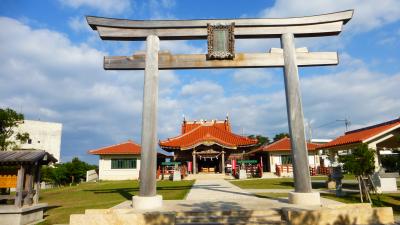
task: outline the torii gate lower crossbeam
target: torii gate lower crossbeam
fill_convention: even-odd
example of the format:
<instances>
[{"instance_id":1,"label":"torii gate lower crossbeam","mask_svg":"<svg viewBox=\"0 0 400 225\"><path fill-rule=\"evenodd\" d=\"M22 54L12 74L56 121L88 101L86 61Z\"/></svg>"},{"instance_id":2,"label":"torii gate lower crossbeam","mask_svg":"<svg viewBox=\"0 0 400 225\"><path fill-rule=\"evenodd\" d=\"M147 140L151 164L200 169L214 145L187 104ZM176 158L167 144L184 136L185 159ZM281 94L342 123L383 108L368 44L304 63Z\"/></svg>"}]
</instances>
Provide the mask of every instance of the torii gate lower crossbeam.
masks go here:
<instances>
[{"instance_id":1,"label":"torii gate lower crossbeam","mask_svg":"<svg viewBox=\"0 0 400 225\"><path fill-rule=\"evenodd\" d=\"M336 65L338 63L337 54L333 52L317 53L311 53L303 49L295 49L294 38L336 35L340 33L343 25L352 18L353 10L308 17L277 19L241 19L219 20L160 20L154 21L122 20L87 16L88 23L93 29L98 31L100 37L104 40L146 40L146 55L138 54L132 56L104 57L104 69L121 70L145 70L145 80L143 101L142 130L142 158L140 170L140 191L139 196L133 196L133 206L138 209L147 209L160 207L162 203L162 198L156 194L156 165L157 127L158 75L158 69L193 69L216 68L244 68L283 67L284 71L287 111L292 150L295 190L288 195L290 203L306 205L321 203L319 193L312 193L309 171L308 154L305 139L305 134L299 81L298 66ZM229 52L230 56L234 53L235 57L227 59L211 60L205 55L175 55L159 53L159 40L179 40L206 39L213 36L208 34L207 27L211 24L226 24L230 23L233 31L233 23L236 32L232 32L232 37L237 39L244 38L281 38L282 49L275 49L268 53L239 53Z\"/></svg>"}]
</instances>

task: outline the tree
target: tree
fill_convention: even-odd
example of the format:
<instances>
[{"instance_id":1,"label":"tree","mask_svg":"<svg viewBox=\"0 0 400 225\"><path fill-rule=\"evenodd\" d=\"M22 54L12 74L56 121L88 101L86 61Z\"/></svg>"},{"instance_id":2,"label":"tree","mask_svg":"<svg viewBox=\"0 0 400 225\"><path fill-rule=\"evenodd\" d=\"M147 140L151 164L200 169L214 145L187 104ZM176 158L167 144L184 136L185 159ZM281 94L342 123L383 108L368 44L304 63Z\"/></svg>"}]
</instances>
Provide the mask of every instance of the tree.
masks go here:
<instances>
[{"instance_id":1,"label":"tree","mask_svg":"<svg viewBox=\"0 0 400 225\"><path fill-rule=\"evenodd\" d=\"M261 146L265 144L269 144L270 142L269 138L265 136L259 135L249 135L248 137L253 139L257 139L258 140L258 144L256 145Z\"/></svg>"},{"instance_id":2,"label":"tree","mask_svg":"<svg viewBox=\"0 0 400 225\"><path fill-rule=\"evenodd\" d=\"M3 109L0 108L0 150L3 151L18 148L17 142L15 141L18 141L22 143L26 142L29 138L29 134L27 133L15 133L15 129L17 127L24 122L24 115L20 113L18 113L12 109L9 108ZM15 140L10 139L15 134Z\"/></svg>"},{"instance_id":3,"label":"tree","mask_svg":"<svg viewBox=\"0 0 400 225\"><path fill-rule=\"evenodd\" d=\"M41 177L42 181L49 182L58 185L62 185L74 183L78 183L82 180L85 180L86 176L86 171L94 169L98 169L96 165L91 165L85 162L80 160L76 157L74 157L71 162L64 163L55 165L55 167L44 166L41 168L41 172L42 176Z\"/></svg>"},{"instance_id":4,"label":"tree","mask_svg":"<svg viewBox=\"0 0 400 225\"><path fill-rule=\"evenodd\" d=\"M288 133L278 133L280 134L276 134L273 139L273 142L275 142L286 137L290 137Z\"/></svg>"},{"instance_id":5,"label":"tree","mask_svg":"<svg viewBox=\"0 0 400 225\"><path fill-rule=\"evenodd\" d=\"M352 150L351 154L339 157L339 161L343 163L343 168L347 171L354 174L356 176L359 183L361 202L363 202L364 195L371 203L371 201L369 194L369 189L365 182L366 177L372 183L371 175L374 173L375 167L374 149L369 149L367 144L360 144L359 146Z\"/></svg>"}]
</instances>

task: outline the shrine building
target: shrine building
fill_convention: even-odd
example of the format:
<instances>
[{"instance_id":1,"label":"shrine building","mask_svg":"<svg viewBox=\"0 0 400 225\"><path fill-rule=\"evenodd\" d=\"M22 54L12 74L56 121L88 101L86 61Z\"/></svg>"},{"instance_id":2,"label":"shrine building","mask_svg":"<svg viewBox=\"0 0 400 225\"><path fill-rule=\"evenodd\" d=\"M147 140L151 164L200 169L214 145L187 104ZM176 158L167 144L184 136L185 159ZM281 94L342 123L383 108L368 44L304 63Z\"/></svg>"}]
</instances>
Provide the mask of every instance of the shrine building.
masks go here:
<instances>
[{"instance_id":1,"label":"shrine building","mask_svg":"<svg viewBox=\"0 0 400 225\"><path fill-rule=\"evenodd\" d=\"M174 160L187 165L189 172L219 173L228 172L231 168L232 160L242 159L245 154L246 153L254 148L258 142L257 139L253 139L233 133L231 129L231 125L228 117L222 121L215 120L207 121L203 120L197 121L189 121L183 120L181 130L181 134L178 136L164 140L159 142L160 147L166 151L174 153Z\"/></svg>"}]
</instances>

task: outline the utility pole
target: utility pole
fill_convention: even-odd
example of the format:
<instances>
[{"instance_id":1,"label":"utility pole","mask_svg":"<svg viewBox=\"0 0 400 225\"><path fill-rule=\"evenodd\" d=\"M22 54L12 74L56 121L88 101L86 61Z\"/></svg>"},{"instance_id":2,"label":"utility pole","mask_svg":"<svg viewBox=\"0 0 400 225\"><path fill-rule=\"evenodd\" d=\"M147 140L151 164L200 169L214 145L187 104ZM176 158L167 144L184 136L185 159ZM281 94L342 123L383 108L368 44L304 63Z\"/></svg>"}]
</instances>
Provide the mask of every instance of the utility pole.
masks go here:
<instances>
[{"instance_id":1,"label":"utility pole","mask_svg":"<svg viewBox=\"0 0 400 225\"><path fill-rule=\"evenodd\" d=\"M335 121L337 121L344 122L345 126L345 132L347 132L350 125L351 125L351 121L346 118L348 117L343 118L345 119L339 119Z\"/></svg>"}]
</instances>

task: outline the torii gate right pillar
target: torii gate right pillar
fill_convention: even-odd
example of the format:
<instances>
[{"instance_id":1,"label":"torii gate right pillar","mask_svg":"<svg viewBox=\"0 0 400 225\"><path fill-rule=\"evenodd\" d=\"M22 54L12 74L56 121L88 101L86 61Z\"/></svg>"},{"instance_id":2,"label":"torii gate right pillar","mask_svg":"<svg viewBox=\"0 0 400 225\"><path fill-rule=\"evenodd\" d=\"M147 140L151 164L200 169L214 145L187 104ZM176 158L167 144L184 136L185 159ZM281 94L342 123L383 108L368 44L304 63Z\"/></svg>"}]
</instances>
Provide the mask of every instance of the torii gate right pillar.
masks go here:
<instances>
[{"instance_id":1,"label":"torii gate right pillar","mask_svg":"<svg viewBox=\"0 0 400 225\"><path fill-rule=\"evenodd\" d=\"M294 41L294 35L291 33L286 33L281 35L281 44L283 49L284 65L284 78L286 95L287 111L290 136L292 149L293 169L295 192L289 193L289 202L295 204L320 204L320 196L318 192L312 193L311 180L309 171L308 152L305 137L304 120L301 99L299 78L296 51Z\"/></svg>"}]
</instances>

